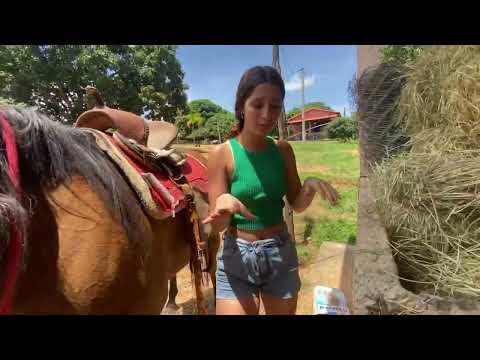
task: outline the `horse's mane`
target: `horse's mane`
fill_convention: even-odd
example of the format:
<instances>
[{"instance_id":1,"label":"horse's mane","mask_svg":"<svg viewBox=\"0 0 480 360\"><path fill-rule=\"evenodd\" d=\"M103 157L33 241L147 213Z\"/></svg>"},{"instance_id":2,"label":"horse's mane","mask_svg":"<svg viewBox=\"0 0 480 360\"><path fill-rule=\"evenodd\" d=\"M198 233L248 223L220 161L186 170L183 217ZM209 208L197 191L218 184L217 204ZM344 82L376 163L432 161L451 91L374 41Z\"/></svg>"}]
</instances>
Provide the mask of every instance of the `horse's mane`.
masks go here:
<instances>
[{"instance_id":1,"label":"horse's mane","mask_svg":"<svg viewBox=\"0 0 480 360\"><path fill-rule=\"evenodd\" d=\"M16 191L8 173L7 167L8 168L5 151L5 143L1 134L3 129L0 123L0 264L10 241L10 229L9 224L13 221L22 233L26 233L26 229L28 224L28 217L27 212L17 197Z\"/></svg>"},{"instance_id":2,"label":"horse's mane","mask_svg":"<svg viewBox=\"0 0 480 360\"><path fill-rule=\"evenodd\" d=\"M22 224L26 223L26 213L31 212L35 202L35 192L44 189L55 187L77 175L83 176L89 185L100 197L105 203L112 216L123 225L129 240L136 246L140 246L142 255L147 255L150 244L146 243L150 238L138 219L144 215L134 193L115 166L97 146L92 135L80 128L74 128L52 120L37 110L10 107L2 109L15 132L20 166L21 185L26 196L22 206L15 198L13 186L6 172L6 163L3 142L0 134L0 257L6 242L2 243L2 239L9 239L5 236L8 227L3 214L10 214L16 221L20 218Z\"/></svg>"}]
</instances>

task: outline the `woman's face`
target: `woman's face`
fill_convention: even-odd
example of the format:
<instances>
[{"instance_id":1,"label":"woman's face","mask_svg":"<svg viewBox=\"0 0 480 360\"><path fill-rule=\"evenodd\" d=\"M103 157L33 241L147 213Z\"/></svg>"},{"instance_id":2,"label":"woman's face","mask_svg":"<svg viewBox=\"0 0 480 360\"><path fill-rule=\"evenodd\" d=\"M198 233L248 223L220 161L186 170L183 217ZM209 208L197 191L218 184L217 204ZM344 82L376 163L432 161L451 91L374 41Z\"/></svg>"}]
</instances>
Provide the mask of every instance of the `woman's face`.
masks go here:
<instances>
[{"instance_id":1,"label":"woman's face","mask_svg":"<svg viewBox=\"0 0 480 360\"><path fill-rule=\"evenodd\" d=\"M272 131L276 124L282 110L283 101L281 92L277 86L266 83L257 86L252 93L247 99L244 106L244 129L251 133L261 136L267 136Z\"/></svg>"}]
</instances>

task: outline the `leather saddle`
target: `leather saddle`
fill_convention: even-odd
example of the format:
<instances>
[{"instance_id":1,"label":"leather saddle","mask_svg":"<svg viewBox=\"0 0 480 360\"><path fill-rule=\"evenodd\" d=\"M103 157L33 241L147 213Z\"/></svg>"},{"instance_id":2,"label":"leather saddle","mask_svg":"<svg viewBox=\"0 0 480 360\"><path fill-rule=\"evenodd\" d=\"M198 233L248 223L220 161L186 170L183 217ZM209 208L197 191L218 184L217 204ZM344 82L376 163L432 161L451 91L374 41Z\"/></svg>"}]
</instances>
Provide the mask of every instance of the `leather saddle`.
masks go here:
<instances>
[{"instance_id":1,"label":"leather saddle","mask_svg":"<svg viewBox=\"0 0 480 360\"><path fill-rule=\"evenodd\" d=\"M104 106L104 107L92 109L81 114L78 118L74 126L96 129L104 132L110 129L115 130L123 136L136 142L141 145L151 149L160 150L167 149L176 138L178 131L175 125L164 121L149 121L135 114L128 112L111 108Z\"/></svg>"},{"instance_id":2,"label":"leather saddle","mask_svg":"<svg viewBox=\"0 0 480 360\"><path fill-rule=\"evenodd\" d=\"M180 168L186 160L186 155L174 149L170 149L170 146L176 138L178 131L175 125L164 121L148 121L141 117L135 114L121 110L113 109L106 106L101 106L82 113L78 118L74 126L95 129L104 132L108 130L113 130L113 137L126 155L144 164L153 172L159 171L167 173L172 180L179 181L182 176Z\"/></svg>"}]
</instances>

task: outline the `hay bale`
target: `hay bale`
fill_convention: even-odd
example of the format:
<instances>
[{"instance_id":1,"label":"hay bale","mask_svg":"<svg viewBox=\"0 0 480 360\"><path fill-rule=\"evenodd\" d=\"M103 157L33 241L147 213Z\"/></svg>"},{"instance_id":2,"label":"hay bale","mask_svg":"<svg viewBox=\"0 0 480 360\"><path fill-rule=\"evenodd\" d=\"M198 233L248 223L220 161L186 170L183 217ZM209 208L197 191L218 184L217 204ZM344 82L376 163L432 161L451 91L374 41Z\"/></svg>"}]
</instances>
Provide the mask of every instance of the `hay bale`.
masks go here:
<instances>
[{"instance_id":1,"label":"hay bale","mask_svg":"<svg viewBox=\"0 0 480 360\"><path fill-rule=\"evenodd\" d=\"M480 46L436 46L428 49L413 64L409 65L406 74L408 80L401 93L399 104L399 120L408 135L414 136L433 129L447 129L462 132L467 136L480 134ZM467 148L478 148L477 136L470 141L462 142Z\"/></svg>"},{"instance_id":2,"label":"hay bale","mask_svg":"<svg viewBox=\"0 0 480 360\"><path fill-rule=\"evenodd\" d=\"M425 51L406 71L406 77L397 102L397 111L383 122L397 125L410 139L403 149L408 151L377 164L370 178L378 212L387 230L395 258L401 275L410 288L417 292L426 291L440 296L480 299L480 201L480 46L437 46Z\"/></svg>"},{"instance_id":3,"label":"hay bale","mask_svg":"<svg viewBox=\"0 0 480 360\"><path fill-rule=\"evenodd\" d=\"M480 297L480 218L480 150L475 153L468 152L460 157L458 153L447 154L439 153L407 153L396 157L390 161L377 165L370 177L373 194L379 214L387 230L400 273L409 284L411 289L417 292L426 290L442 296Z\"/></svg>"},{"instance_id":4,"label":"hay bale","mask_svg":"<svg viewBox=\"0 0 480 360\"><path fill-rule=\"evenodd\" d=\"M373 167L370 182L378 212L387 232L400 273L405 285L416 292L426 292L448 297L480 299L480 201L480 46L434 46L425 51L415 62L400 70L384 64L366 73L356 84L359 115L367 142L366 152Z\"/></svg>"}]
</instances>

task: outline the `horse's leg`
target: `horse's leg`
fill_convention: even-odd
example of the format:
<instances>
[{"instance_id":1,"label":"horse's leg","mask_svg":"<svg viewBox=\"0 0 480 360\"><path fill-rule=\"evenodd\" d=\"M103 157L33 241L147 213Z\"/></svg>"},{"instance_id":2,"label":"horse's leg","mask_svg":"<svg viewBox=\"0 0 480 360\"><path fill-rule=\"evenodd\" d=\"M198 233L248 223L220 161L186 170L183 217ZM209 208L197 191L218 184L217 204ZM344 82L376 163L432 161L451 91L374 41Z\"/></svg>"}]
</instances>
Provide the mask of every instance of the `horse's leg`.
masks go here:
<instances>
[{"instance_id":1,"label":"horse's leg","mask_svg":"<svg viewBox=\"0 0 480 360\"><path fill-rule=\"evenodd\" d=\"M179 309L179 308L176 304L176 297L178 293L177 280L177 278L175 274L169 281L169 291L167 303L166 307L167 309L175 311Z\"/></svg>"},{"instance_id":2,"label":"horse's leg","mask_svg":"<svg viewBox=\"0 0 480 360\"><path fill-rule=\"evenodd\" d=\"M169 302L175 302L175 298L178 292L176 281L176 274L188 264L190 256L190 245L188 231L188 225L184 210L172 218L172 217L159 221L151 221L151 225L154 238L154 244L152 252L152 259L155 258L155 263L157 267L165 267L162 271L170 282L170 292L168 289L168 280L166 286L165 297L163 300L163 305L167 300L167 294L169 297ZM169 314L168 305L163 310Z\"/></svg>"},{"instance_id":3,"label":"horse's leg","mask_svg":"<svg viewBox=\"0 0 480 360\"><path fill-rule=\"evenodd\" d=\"M168 218L164 220L150 220L153 237L152 249L147 273L149 274L148 287L148 297L142 302L137 305L138 313L144 313L144 309L151 309L147 313L162 314L169 295L169 282L188 260L189 252L188 246L183 246L182 236L183 228L182 217L177 215L175 218ZM181 266L176 263L181 262Z\"/></svg>"}]
</instances>

